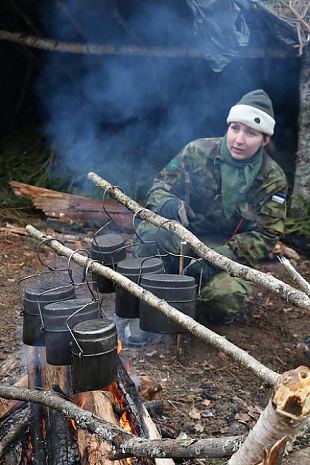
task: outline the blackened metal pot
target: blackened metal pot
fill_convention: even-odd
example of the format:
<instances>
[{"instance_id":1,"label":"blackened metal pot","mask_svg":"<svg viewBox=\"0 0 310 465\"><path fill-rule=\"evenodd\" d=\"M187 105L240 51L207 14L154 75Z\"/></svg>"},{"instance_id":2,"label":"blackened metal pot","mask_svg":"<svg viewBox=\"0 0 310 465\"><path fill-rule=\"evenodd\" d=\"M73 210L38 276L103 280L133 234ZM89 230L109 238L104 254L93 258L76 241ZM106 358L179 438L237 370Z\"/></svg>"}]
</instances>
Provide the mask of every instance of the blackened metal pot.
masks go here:
<instances>
[{"instance_id":1,"label":"blackened metal pot","mask_svg":"<svg viewBox=\"0 0 310 465\"><path fill-rule=\"evenodd\" d=\"M57 302L46 305L42 312L45 334L46 356L47 363L54 365L71 365L71 337L70 328L82 321L100 318L100 309L97 301L86 299L75 299L62 302Z\"/></svg>"},{"instance_id":2,"label":"blackened metal pot","mask_svg":"<svg viewBox=\"0 0 310 465\"><path fill-rule=\"evenodd\" d=\"M125 241L121 235L113 233L99 235L94 237L91 250L91 258L100 262L104 265L113 269L115 269L118 263L126 258L126 254ZM92 274L92 278L94 289L101 293L110 293L115 291L114 284L108 279L93 273Z\"/></svg>"},{"instance_id":3,"label":"blackened metal pot","mask_svg":"<svg viewBox=\"0 0 310 465\"><path fill-rule=\"evenodd\" d=\"M53 283L38 283L30 285L25 291L23 301L23 308L22 312L23 316L23 343L32 346L45 346L45 335L43 330L42 332L42 321L40 313L40 308L42 313L42 311L47 304L58 301L62 301L75 298L75 289L73 285L69 285L67 286L62 283L53 282Z\"/></svg>"},{"instance_id":4,"label":"blackened metal pot","mask_svg":"<svg viewBox=\"0 0 310 465\"><path fill-rule=\"evenodd\" d=\"M117 337L116 326L112 320L104 319L84 321L73 327L72 334L72 384L74 393L100 389L108 386L117 379Z\"/></svg>"},{"instance_id":5,"label":"blackened metal pot","mask_svg":"<svg viewBox=\"0 0 310 465\"><path fill-rule=\"evenodd\" d=\"M139 284L140 281L143 274L150 273L150 274L157 273L164 273L164 268L162 260L158 258L149 258L143 257L141 258L129 258L120 262L117 267L118 272L132 281ZM139 317L139 299L131 294L123 288L116 286L115 301L115 314L122 318L135 318Z\"/></svg>"},{"instance_id":6,"label":"blackened metal pot","mask_svg":"<svg viewBox=\"0 0 310 465\"><path fill-rule=\"evenodd\" d=\"M197 286L193 277L174 274L148 274L141 277L141 286L145 289L151 292L158 297L165 300L174 307L190 317L195 318L196 297L197 293ZM187 332L180 325L169 319L159 311L152 308L147 304L141 301L140 304L140 326L143 330L151 332L171 334Z\"/></svg>"}]
</instances>

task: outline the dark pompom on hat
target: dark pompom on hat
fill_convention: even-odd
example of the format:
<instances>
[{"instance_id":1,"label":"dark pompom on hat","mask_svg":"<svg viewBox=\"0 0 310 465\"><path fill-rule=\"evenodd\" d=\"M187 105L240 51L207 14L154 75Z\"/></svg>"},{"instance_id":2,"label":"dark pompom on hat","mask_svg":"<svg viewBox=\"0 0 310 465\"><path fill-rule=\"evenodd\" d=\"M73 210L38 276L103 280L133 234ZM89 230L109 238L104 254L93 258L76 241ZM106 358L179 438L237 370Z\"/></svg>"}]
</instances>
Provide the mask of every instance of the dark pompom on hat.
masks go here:
<instances>
[{"instance_id":1,"label":"dark pompom on hat","mask_svg":"<svg viewBox=\"0 0 310 465\"><path fill-rule=\"evenodd\" d=\"M271 100L264 90L258 89L244 95L237 104L232 107L227 118L227 123L236 122L242 123L254 129L259 132L269 135L273 135L275 123L273 108Z\"/></svg>"}]
</instances>

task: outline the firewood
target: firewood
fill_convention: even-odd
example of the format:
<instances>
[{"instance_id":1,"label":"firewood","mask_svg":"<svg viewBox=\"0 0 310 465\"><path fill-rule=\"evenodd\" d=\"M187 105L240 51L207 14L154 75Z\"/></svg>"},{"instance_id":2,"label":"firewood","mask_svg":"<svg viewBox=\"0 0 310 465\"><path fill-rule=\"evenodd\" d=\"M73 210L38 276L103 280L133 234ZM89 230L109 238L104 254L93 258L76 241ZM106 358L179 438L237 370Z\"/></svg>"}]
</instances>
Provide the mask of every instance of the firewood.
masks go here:
<instances>
[{"instance_id":1,"label":"firewood","mask_svg":"<svg viewBox=\"0 0 310 465\"><path fill-rule=\"evenodd\" d=\"M77 445L74 437L73 428L70 422L60 413L52 409L45 409L46 437L46 442L48 451L49 465L73 465L78 461L79 455ZM42 359L40 368L42 380L42 387L47 390L51 391L57 388L65 395L69 398L71 394L70 388L71 384L70 379L70 370L69 366L54 366L47 364L45 358Z\"/></svg>"},{"instance_id":2,"label":"firewood","mask_svg":"<svg viewBox=\"0 0 310 465\"><path fill-rule=\"evenodd\" d=\"M46 465L46 454L44 442L43 419L43 409L41 404L31 402L30 407L30 422L29 429L32 447L32 461L34 465ZM41 387L41 379L40 368L42 357L44 357L44 352L42 347L33 347L27 346L27 353L28 377L28 387L37 389L37 388Z\"/></svg>"},{"instance_id":3,"label":"firewood","mask_svg":"<svg viewBox=\"0 0 310 465\"><path fill-rule=\"evenodd\" d=\"M126 465L126 460L120 460L112 461L108 459L108 455L111 450L111 446L105 441L100 440L97 436L86 431L79 429L77 432L77 438L80 455L80 461L81 465L95 465L99 464L106 465ZM82 404L84 409L95 414L100 418L113 424L118 425L119 423L114 413L113 406L113 401L109 393L102 391L90 391L80 394L76 394L73 398L77 404Z\"/></svg>"},{"instance_id":4,"label":"firewood","mask_svg":"<svg viewBox=\"0 0 310 465\"><path fill-rule=\"evenodd\" d=\"M18 440L25 432L28 429L30 422L29 410L28 413L22 412L22 415L18 420L15 415L12 422L11 419L7 422L9 425L8 429L5 431L5 435L2 435L0 430L0 438L1 436L0 445L0 464L8 448Z\"/></svg>"},{"instance_id":5,"label":"firewood","mask_svg":"<svg viewBox=\"0 0 310 465\"><path fill-rule=\"evenodd\" d=\"M96 174L92 172L87 175L92 182L106 191L108 190L110 196L119 202L133 212L138 217L149 222L155 226L162 228L178 236L181 240L186 242L197 255L202 258L233 276L242 278L254 283L275 293L300 308L306 309L310 309L310 298L304 292L300 291L272 276L236 262L215 252L206 245L177 221L167 219L145 208L123 193L118 187L114 186Z\"/></svg>"}]
</instances>

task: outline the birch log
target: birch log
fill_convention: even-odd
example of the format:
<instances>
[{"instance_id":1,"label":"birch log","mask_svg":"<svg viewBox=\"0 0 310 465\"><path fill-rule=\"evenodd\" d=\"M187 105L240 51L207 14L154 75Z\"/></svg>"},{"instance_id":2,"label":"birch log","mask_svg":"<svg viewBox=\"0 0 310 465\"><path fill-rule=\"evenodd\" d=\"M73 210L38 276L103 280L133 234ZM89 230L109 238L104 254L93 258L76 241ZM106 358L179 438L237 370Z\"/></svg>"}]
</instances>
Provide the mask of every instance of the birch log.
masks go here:
<instances>
[{"instance_id":1,"label":"birch log","mask_svg":"<svg viewBox=\"0 0 310 465\"><path fill-rule=\"evenodd\" d=\"M41 241L45 239L45 244L53 249L59 255L70 257L76 263L101 276L106 277L132 294L148 304L153 308L160 311L166 316L180 325L195 336L207 343L211 345L250 370L266 384L273 385L278 381L279 374L266 367L245 351L239 348L230 342L225 338L212 331L176 309L163 300L158 298L150 292L144 289L132 281L113 270L98 263L78 253L73 254L73 250L65 246L51 236L46 236L32 226L28 224L26 228L30 235Z\"/></svg>"},{"instance_id":2,"label":"birch log","mask_svg":"<svg viewBox=\"0 0 310 465\"><path fill-rule=\"evenodd\" d=\"M219 254L211 249L178 222L167 219L143 207L122 192L119 188L114 186L94 173L90 172L87 177L98 186L105 190L113 198L133 212L142 219L150 222L155 226L160 227L178 236L181 240L186 241L195 253L209 262L226 271L232 276L236 276L252 282L273 292L289 302L300 308L306 309L310 309L310 298L303 292L298 290L276 278L270 275L240 264L230 259Z\"/></svg>"},{"instance_id":3,"label":"birch log","mask_svg":"<svg viewBox=\"0 0 310 465\"><path fill-rule=\"evenodd\" d=\"M288 371L282 375L276 388L273 396L254 427L238 451L229 460L228 465L254 465L260 462L263 457L264 450L273 447L276 442L286 437L292 439L297 432L306 422L309 417L310 411L310 369L306 367L300 367L295 370Z\"/></svg>"}]
</instances>

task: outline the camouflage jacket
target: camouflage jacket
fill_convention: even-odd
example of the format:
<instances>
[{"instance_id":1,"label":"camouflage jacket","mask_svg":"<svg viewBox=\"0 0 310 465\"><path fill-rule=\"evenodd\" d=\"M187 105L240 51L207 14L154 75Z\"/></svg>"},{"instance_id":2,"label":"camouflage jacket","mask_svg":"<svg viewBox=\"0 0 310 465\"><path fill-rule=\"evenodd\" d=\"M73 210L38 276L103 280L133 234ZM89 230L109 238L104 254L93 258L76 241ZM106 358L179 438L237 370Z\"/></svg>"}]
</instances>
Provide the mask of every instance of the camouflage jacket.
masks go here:
<instances>
[{"instance_id":1,"label":"camouflage jacket","mask_svg":"<svg viewBox=\"0 0 310 465\"><path fill-rule=\"evenodd\" d=\"M286 215L286 199L287 185L286 178L281 168L265 152L262 168L245 196L239 203L232 217L228 219L224 214L221 193L221 175L219 158L220 154L220 138L199 139L189 143L183 149L160 173L147 195L146 206L158 214L162 206L171 198L178 198L184 200L190 206L194 213L194 217L190 222L188 229L220 253L243 263L252 265L258 260L267 256L284 230L284 223Z\"/></svg>"}]
</instances>

